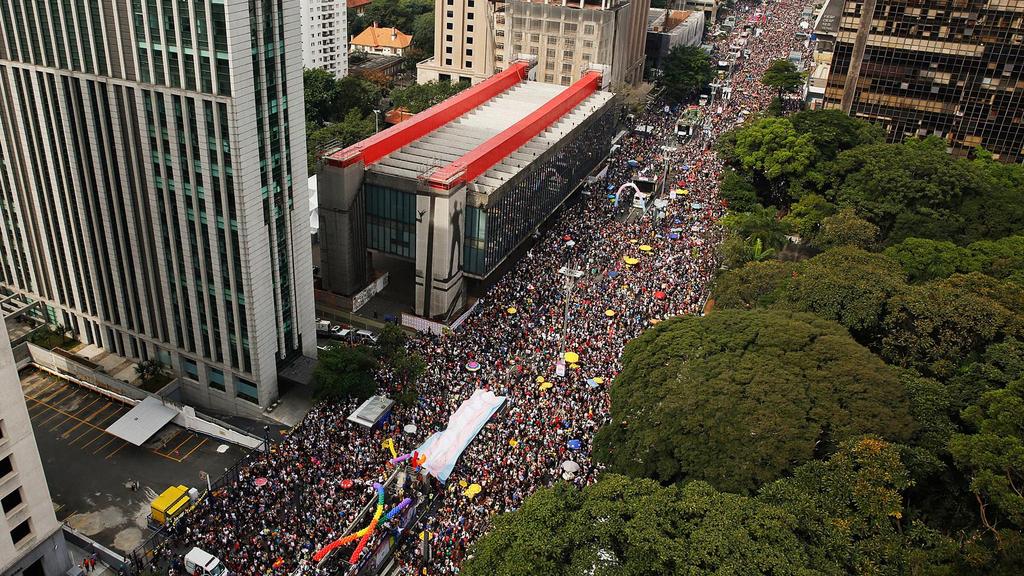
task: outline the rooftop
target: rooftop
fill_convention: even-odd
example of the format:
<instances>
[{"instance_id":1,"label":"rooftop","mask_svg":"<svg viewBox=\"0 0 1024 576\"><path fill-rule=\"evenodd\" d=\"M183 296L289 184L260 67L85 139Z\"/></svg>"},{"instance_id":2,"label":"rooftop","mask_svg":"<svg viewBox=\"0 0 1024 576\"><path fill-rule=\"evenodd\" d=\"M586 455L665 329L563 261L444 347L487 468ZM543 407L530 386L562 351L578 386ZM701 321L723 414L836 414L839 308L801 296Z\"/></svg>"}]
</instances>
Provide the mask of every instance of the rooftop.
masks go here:
<instances>
[{"instance_id":1,"label":"rooftop","mask_svg":"<svg viewBox=\"0 0 1024 576\"><path fill-rule=\"evenodd\" d=\"M393 27L387 28L381 28L375 23L351 39L350 45L373 47L382 47L402 49L409 47L412 41L413 37Z\"/></svg>"}]
</instances>

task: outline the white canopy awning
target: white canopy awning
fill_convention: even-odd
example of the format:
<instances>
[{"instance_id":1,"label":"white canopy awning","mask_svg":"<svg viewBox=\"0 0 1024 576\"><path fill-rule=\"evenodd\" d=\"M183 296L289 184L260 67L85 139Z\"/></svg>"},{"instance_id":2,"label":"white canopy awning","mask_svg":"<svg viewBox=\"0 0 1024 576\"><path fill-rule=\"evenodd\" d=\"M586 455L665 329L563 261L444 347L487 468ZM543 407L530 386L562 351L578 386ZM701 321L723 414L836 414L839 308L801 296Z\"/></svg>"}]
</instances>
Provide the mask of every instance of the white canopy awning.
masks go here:
<instances>
[{"instance_id":1,"label":"white canopy awning","mask_svg":"<svg viewBox=\"0 0 1024 576\"><path fill-rule=\"evenodd\" d=\"M141 446L166 425L171 422L178 413L175 409L164 405L159 399L149 396L108 427L105 431L137 446Z\"/></svg>"}]
</instances>

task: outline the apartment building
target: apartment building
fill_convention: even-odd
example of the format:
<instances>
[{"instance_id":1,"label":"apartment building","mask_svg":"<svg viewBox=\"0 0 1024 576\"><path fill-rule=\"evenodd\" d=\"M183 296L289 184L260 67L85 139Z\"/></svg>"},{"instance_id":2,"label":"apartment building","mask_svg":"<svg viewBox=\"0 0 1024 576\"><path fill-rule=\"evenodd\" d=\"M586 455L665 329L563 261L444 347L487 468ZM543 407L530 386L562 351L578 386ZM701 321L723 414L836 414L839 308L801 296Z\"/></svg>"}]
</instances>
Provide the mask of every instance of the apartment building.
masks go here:
<instances>
[{"instance_id":1,"label":"apartment building","mask_svg":"<svg viewBox=\"0 0 1024 576\"><path fill-rule=\"evenodd\" d=\"M304 124L300 1L215 0L68 2L5 1L0 9L0 287L42 302L50 322L70 329L81 341L130 359L157 359L183 378L185 401L229 413L258 413L278 398L278 365L300 355L315 356L315 341Z\"/></svg>"},{"instance_id":2,"label":"apartment building","mask_svg":"<svg viewBox=\"0 0 1024 576\"><path fill-rule=\"evenodd\" d=\"M347 0L301 0L303 67L309 69L320 68L329 71L339 80L348 74L347 15Z\"/></svg>"},{"instance_id":3,"label":"apartment building","mask_svg":"<svg viewBox=\"0 0 1024 576\"><path fill-rule=\"evenodd\" d=\"M71 566L61 527L56 518L21 387L5 323L0 319L0 576L55 576L64 574Z\"/></svg>"},{"instance_id":4,"label":"apartment building","mask_svg":"<svg viewBox=\"0 0 1024 576\"><path fill-rule=\"evenodd\" d=\"M478 0L437 0L435 11L435 41L434 56L418 65L418 82L441 80L478 82L507 68L508 64L524 56L536 57L538 80L567 86L578 80L594 65L603 66L610 84L636 84L642 80L648 15L650 0L499 0L491 3Z\"/></svg>"},{"instance_id":5,"label":"apartment building","mask_svg":"<svg viewBox=\"0 0 1024 576\"><path fill-rule=\"evenodd\" d=\"M820 51L814 62L828 72L821 101L824 108L836 108L884 126L892 142L931 134L945 139L952 153L962 156L981 146L1007 162L1020 162L1024 157L1024 0L917 0L913 2L885 0L829 0L815 26ZM823 74L812 74L812 84L821 84Z\"/></svg>"}]
</instances>

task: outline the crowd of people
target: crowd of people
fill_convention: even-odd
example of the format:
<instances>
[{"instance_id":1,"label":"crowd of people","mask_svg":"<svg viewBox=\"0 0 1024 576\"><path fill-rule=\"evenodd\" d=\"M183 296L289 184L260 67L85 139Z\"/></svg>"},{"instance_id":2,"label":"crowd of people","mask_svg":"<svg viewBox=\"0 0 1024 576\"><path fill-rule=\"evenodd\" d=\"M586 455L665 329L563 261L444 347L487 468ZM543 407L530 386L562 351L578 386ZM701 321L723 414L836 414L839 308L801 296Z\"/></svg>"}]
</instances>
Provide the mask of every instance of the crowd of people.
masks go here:
<instances>
[{"instance_id":1,"label":"crowd of people","mask_svg":"<svg viewBox=\"0 0 1024 576\"><path fill-rule=\"evenodd\" d=\"M763 3L740 3L740 19L759 10L767 19L726 81L732 90L727 100L718 95L704 107L704 123L693 136L681 142L675 136L677 112L655 100L628 122L629 128L610 157L603 177L586 184L583 199L562 211L532 248L484 295L475 312L456 332L442 337L423 335L410 344L425 359L426 371L417 384L419 399L412 407L397 406L388 424L372 431L345 420L357 403L323 404L313 407L300 426L263 454L254 454L228 483L180 522L162 554L194 544L219 557L234 574L317 574L310 557L321 546L342 535L370 499L370 484L386 480L390 453L382 446L390 438L399 452L414 450L430 434L445 427L450 414L479 387L507 397L506 403L468 447L428 515L414 530L432 543L432 561L422 562L418 538L410 538L398 551L398 561L407 574L454 575L493 515L516 510L531 493L564 478L581 486L595 481L603 467L590 458L594 433L607 421L610 407L608 389L616 375L624 345L646 329L671 316L702 313L718 263L716 251L722 233L717 221L726 211L716 192L722 166L712 147L719 134L734 127L743 114L766 109L776 92L761 85L760 76L773 60L785 58L798 43L795 34L802 3L793 0ZM641 170L667 175L666 195L675 198L662 208L648 207L642 214L624 197L614 198L619 186L634 179ZM556 376L556 366L568 351L579 355L579 361L565 366L564 376ZM718 52L724 53L741 26L714 41ZM382 373L382 393L395 393L398 382ZM467 498L463 485L479 484L480 493ZM568 281L562 268L583 272ZM407 424L415 424L415 434L403 431ZM480 365L477 371L466 370L470 361Z\"/></svg>"}]
</instances>

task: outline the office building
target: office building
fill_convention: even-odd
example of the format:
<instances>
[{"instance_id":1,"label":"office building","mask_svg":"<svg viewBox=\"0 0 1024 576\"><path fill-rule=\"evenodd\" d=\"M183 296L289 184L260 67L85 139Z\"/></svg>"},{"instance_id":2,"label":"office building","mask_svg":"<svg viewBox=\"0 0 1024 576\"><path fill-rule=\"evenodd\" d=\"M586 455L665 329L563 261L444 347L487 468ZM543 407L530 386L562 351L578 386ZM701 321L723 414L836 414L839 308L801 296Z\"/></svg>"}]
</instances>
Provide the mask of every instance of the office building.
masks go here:
<instances>
[{"instance_id":1,"label":"office building","mask_svg":"<svg viewBox=\"0 0 1024 576\"><path fill-rule=\"evenodd\" d=\"M182 377L184 400L224 412L258 412L276 399L278 366L299 355L315 356L315 345L304 120L299 0L260 2L249 0L50 2L8 0L0 4L0 232L0 288L43 302L49 322L71 329L81 341L131 359L157 359Z\"/></svg>"},{"instance_id":2,"label":"office building","mask_svg":"<svg viewBox=\"0 0 1024 576\"><path fill-rule=\"evenodd\" d=\"M830 0L815 25L823 55L815 61L828 66L828 77L822 98L824 108L835 108L886 127L891 141L934 135L944 139L952 153L962 156L981 146L1003 161L1020 162L1024 155L1024 0L923 0L911 3L885 0ZM812 80L821 83L821 74L812 74Z\"/></svg>"},{"instance_id":3,"label":"office building","mask_svg":"<svg viewBox=\"0 0 1024 576\"><path fill-rule=\"evenodd\" d=\"M0 319L0 576L40 575L53 576L62 575L72 566L61 528L56 518L12 352L5 322Z\"/></svg>"},{"instance_id":4,"label":"office building","mask_svg":"<svg viewBox=\"0 0 1024 576\"><path fill-rule=\"evenodd\" d=\"M487 282L495 272L561 204L607 154L618 117L618 105L612 94L601 89L606 83L603 70L590 70L569 87L535 81L535 61L519 60L488 79L419 114L350 147L326 156L325 168L318 176L322 280L326 289L349 297L364 289L375 270L384 269L411 277L404 298L419 316L448 319L464 307L467 291Z\"/></svg>"},{"instance_id":5,"label":"office building","mask_svg":"<svg viewBox=\"0 0 1024 576\"><path fill-rule=\"evenodd\" d=\"M417 67L419 83L440 80L480 82L523 56L536 57L538 80L567 86L579 79L593 66L602 66L610 85L635 84L642 80L649 0L499 0L494 2L478 0L437 0L435 7L435 37L434 56Z\"/></svg>"},{"instance_id":6,"label":"office building","mask_svg":"<svg viewBox=\"0 0 1024 576\"><path fill-rule=\"evenodd\" d=\"M652 8L649 12L646 40L646 69L660 69L664 60L673 49L679 46L701 46L705 25L705 15L703 11L692 11L657 9Z\"/></svg>"},{"instance_id":7,"label":"office building","mask_svg":"<svg viewBox=\"0 0 1024 576\"><path fill-rule=\"evenodd\" d=\"M309 69L319 68L329 71L339 80L348 74L348 53L347 4L346 0L301 0L303 67Z\"/></svg>"}]
</instances>

